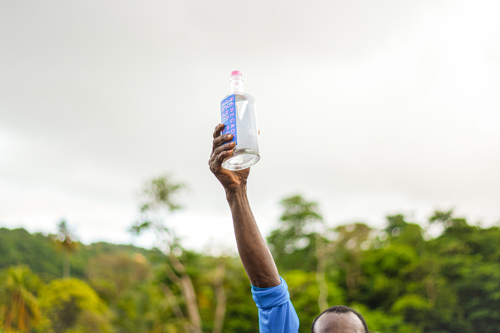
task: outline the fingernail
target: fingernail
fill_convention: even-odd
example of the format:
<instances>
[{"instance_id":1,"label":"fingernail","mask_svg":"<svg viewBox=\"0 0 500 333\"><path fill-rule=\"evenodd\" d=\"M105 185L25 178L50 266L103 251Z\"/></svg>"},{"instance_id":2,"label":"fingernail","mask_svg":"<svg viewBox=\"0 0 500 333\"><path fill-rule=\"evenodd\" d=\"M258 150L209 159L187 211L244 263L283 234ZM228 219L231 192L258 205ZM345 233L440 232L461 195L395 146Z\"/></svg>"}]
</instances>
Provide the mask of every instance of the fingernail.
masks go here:
<instances>
[{"instance_id":1,"label":"fingernail","mask_svg":"<svg viewBox=\"0 0 500 333\"><path fill-rule=\"evenodd\" d=\"M234 146L235 144L235 142L231 142L230 145Z\"/></svg>"},{"instance_id":2,"label":"fingernail","mask_svg":"<svg viewBox=\"0 0 500 333\"><path fill-rule=\"evenodd\" d=\"M231 138L232 136L233 135L229 134L228 133L227 138Z\"/></svg>"}]
</instances>

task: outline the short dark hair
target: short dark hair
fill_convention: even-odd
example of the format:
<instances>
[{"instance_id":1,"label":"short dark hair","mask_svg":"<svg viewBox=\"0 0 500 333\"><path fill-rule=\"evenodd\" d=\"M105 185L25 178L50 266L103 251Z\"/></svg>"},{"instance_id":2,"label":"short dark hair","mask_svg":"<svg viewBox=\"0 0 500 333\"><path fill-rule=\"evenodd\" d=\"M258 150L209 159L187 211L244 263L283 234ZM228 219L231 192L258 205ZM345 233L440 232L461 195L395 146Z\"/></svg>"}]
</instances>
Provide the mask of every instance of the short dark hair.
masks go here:
<instances>
[{"instance_id":1,"label":"short dark hair","mask_svg":"<svg viewBox=\"0 0 500 333\"><path fill-rule=\"evenodd\" d=\"M325 313L330 313L345 314L349 312L351 312L355 314L361 321L364 327L365 333L369 333L366 322L365 321L361 314L360 314L351 308L346 306L340 305L336 306L333 306L329 308L324 311L314 319L314 320L311 327L311 333L314 333L314 327L317 320Z\"/></svg>"}]
</instances>

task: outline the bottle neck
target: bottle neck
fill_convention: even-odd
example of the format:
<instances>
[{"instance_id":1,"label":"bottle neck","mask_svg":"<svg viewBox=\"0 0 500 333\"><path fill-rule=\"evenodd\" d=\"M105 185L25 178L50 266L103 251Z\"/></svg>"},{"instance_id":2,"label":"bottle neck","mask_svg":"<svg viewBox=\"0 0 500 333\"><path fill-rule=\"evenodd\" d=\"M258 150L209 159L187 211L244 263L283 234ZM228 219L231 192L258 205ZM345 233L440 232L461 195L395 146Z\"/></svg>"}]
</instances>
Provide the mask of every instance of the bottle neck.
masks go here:
<instances>
[{"instance_id":1,"label":"bottle neck","mask_svg":"<svg viewBox=\"0 0 500 333\"><path fill-rule=\"evenodd\" d=\"M231 87L231 93L244 93L244 82L241 76L237 75L234 75L232 76L231 77L230 83Z\"/></svg>"}]
</instances>

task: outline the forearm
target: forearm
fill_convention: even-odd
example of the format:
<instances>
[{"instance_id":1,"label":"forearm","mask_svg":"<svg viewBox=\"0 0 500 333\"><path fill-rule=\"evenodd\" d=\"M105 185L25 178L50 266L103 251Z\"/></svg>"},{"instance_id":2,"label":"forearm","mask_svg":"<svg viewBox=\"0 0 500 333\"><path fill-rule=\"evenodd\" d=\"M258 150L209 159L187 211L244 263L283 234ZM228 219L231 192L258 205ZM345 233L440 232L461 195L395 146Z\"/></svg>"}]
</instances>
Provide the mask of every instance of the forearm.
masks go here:
<instances>
[{"instance_id":1,"label":"forearm","mask_svg":"<svg viewBox=\"0 0 500 333\"><path fill-rule=\"evenodd\" d=\"M274 287L280 284L279 274L274 261L265 241L260 232L252 213L248 200L245 186L235 191L226 193L228 201L232 214L234 229L238 249L241 260L252 285L262 288Z\"/></svg>"}]
</instances>

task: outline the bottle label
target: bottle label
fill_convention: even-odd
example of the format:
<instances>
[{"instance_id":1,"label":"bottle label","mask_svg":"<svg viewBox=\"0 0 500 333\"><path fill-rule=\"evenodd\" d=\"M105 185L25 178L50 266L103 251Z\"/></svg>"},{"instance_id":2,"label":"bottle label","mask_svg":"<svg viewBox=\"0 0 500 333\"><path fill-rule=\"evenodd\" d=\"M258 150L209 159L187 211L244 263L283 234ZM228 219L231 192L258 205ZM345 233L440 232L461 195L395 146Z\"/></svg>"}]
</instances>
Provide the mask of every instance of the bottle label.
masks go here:
<instances>
[{"instance_id":1,"label":"bottle label","mask_svg":"<svg viewBox=\"0 0 500 333\"><path fill-rule=\"evenodd\" d=\"M232 134L233 138L230 142L234 141L237 146L237 135L236 118L235 95L236 94L232 94L227 97L221 101L221 122L225 125L224 129L221 134Z\"/></svg>"}]
</instances>

